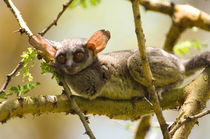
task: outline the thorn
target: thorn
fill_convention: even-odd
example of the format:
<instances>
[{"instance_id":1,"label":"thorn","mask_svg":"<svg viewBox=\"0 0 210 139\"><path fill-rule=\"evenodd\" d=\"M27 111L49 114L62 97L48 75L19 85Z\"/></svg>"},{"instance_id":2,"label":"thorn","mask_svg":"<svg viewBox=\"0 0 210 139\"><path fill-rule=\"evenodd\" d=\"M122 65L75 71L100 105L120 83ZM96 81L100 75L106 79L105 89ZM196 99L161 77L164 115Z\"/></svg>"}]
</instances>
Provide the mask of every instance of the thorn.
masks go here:
<instances>
[{"instance_id":1,"label":"thorn","mask_svg":"<svg viewBox=\"0 0 210 139\"><path fill-rule=\"evenodd\" d=\"M76 115L76 111L72 109L68 112L74 115L75 113Z\"/></svg>"},{"instance_id":2,"label":"thorn","mask_svg":"<svg viewBox=\"0 0 210 139\"><path fill-rule=\"evenodd\" d=\"M15 33L19 32L21 35L25 33L25 29L23 28L21 28L13 32Z\"/></svg>"},{"instance_id":3,"label":"thorn","mask_svg":"<svg viewBox=\"0 0 210 139\"><path fill-rule=\"evenodd\" d=\"M87 116L87 110L86 110L83 112L85 116L86 114Z\"/></svg>"},{"instance_id":4,"label":"thorn","mask_svg":"<svg viewBox=\"0 0 210 139\"><path fill-rule=\"evenodd\" d=\"M62 90L62 95L65 95L66 93L66 91L64 90Z\"/></svg>"},{"instance_id":5,"label":"thorn","mask_svg":"<svg viewBox=\"0 0 210 139\"><path fill-rule=\"evenodd\" d=\"M85 119L89 125L90 121L89 123L89 117L87 116L85 116Z\"/></svg>"},{"instance_id":6,"label":"thorn","mask_svg":"<svg viewBox=\"0 0 210 139\"><path fill-rule=\"evenodd\" d=\"M197 124L199 127L199 122L197 120L195 124Z\"/></svg>"},{"instance_id":7,"label":"thorn","mask_svg":"<svg viewBox=\"0 0 210 139\"><path fill-rule=\"evenodd\" d=\"M174 12L175 4L174 2L170 2L170 4L172 8L171 7L172 10L170 14L170 16L173 16Z\"/></svg>"},{"instance_id":8,"label":"thorn","mask_svg":"<svg viewBox=\"0 0 210 139\"><path fill-rule=\"evenodd\" d=\"M1 123L3 124L7 122L7 120L2 120Z\"/></svg>"},{"instance_id":9,"label":"thorn","mask_svg":"<svg viewBox=\"0 0 210 139\"><path fill-rule=\"evenodd\" d=\"M58 83L59 86L63 86L63 83L61 82Z\"/></svg>"},{"instance_id":10,"label":"thorn","mask_svg":"<svg viewBox=\"0 0 210 139\"><path fill-rule=\"evenodd\" d=\"M64 10L67 6L68 5L63 4L63 5Z\"/></svg>"},{"instance_id":11,"label":"thorn","mask_svg":"<svg viewBox=\"0 0 210 139\"><path fill-rule=\"evenodd\" d=\"M89 135L88 131L86 131L82 134L85 135Z\"/></svg>"}]
</instances>

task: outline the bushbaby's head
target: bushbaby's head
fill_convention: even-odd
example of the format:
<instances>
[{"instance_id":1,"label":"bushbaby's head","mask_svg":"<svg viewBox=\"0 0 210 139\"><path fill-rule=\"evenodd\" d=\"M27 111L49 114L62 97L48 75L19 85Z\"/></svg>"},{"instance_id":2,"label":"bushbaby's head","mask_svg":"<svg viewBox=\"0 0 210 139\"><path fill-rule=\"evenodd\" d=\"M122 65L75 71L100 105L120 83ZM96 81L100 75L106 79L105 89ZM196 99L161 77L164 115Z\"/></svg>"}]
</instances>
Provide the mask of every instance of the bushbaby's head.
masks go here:
<instances>
[{"instance_id":1,"label":"bushbaby's head","mask_svg":"<svg viewBox=\"0 0 210 139\"><path fill-rule=\"evenodd\" d=\"M101 30L99 30L92 35L90 39L81 39L83 38L75 39L71 39L65 40L57 44L55 43L53 44L56 44L55 48L57 49L56 53L55 60L57 67L66 73L72 75L77 73L86 68L92 64L96 58L97 53L98 53L104 49L110 37L110 35L109 31Z\"/></svg>"}]
</instances>

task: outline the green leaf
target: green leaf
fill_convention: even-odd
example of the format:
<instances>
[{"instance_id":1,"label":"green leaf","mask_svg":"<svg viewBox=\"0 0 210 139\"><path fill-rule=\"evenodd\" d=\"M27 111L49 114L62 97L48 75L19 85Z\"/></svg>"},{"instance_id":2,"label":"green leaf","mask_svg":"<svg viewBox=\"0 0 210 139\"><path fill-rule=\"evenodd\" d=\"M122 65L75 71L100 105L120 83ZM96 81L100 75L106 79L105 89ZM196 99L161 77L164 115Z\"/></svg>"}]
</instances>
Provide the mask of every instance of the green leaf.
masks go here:
<instances>
[{"instance_id":1,"label":"green leaf","mask_svg":"<svg viewBox=\"0 0 210 139\"><path fill-rule=\"evenodd\" d=\"M73 0L73 1L70 5L69 7L72 8L76 7L77 3L79 3L80 0Z\"/></svg>"},{"instance_id":2,"label":"green leaf","mask_svg":"<svg viewBox=\"0 0 210 139\"><path fill-rule=\"evenodd\" d=\"M22 81L25 82L24 79L27 78L28 82L24 83L24 85L19 85L10 87L10 89L8 89L8 92L3 92L5 93L0 94L0 98L5 98L6 100L7 96L9 96L13 95L15 93L18 97L21 96L22 93L26 94L27 93L31 90L35 88L35 87L41 83L37 82L31 82L33 81L33 77L30 72L30 70L34 65L36 61L35 60L37 56L37 53L35 49L29 48L28 47L27 52L22 52L24 53L20 56L23 58L23 67L18 73L16 76L22 76Z\"/></svg>"},{"instance_id":3,"label":"green leaf","mask_svg":"<svg viewBox=\"0 0 210 139\"><path fill-rule=\"evenodd\" d=\"M100 0L73 0L73 1L69 7L71 8L75 8L76 6L80 5L84 8L87 8L89 6L87 5L96 6L102 1Z\"/></svg>"},{"instance_id":4,"label":"green leaf","mask_svg":"<svg viewBox=\"0 0 210 139\"><path fill-rule=\"evenodd\" d=\"M7 94L7 96L12 95L14 93L16 93L18 97L21 96L22 93L26 94L27 93L33 89L37 86L41 84L38 82L29 82L27 83L26 83L22 86L20 85L16 86L18 87L14 86L9 89L10 91L11 92Z\"/></svg>"},{"instance_id":5,"label":"green leaf","mask_svg":"<svg viewBox=\"0 0 210 139\"><path fill-rule=\"evenodd\" d=\"M33 66L34 67L36 56L37 58L37 53L35 49L30 48L29 47L27 52L22 52L24 53L20 56L23 58L23 62L24 68L19 72L17 76L21 75L23 76L22 80L24 83L24 78L25 80L26 76L29 82L33 81L33 78L30 72L30 70Z\"/></svg>"},{"instance_id":6,"label":"green leaf","mask_svg":"<svg viewBox=\"0 0 210 139\"><path fill-rule=\"evenodd\" d=\"M41 66L41 74L52 73L50 65L47 63L45 63L47 62L43 60L43 63L42 61L40 68Z\"/></svg>"},{"instance_id":7,"label":"green leaf","mask_svg":"<svg viewBox=\"0 0 210 139\"><path fill-rule=\"evenodd\" d=\"M83 8L87 8L87 4L86 0L81 0L81 4Z\"/></svg>"},{"instance_id":8,"label":"green leaf","mask_svg":"<svg viewBox=\"0 0 210 139\"><path fill-rule=\"evenodd\" d=\"M8 90L15 92L16 93L17 93L19 89L17 88L19 87L13 86Z\"/></svg>"},{"instance_id":9,"label":"green leaf","mask_svg":"<svg viewBox=\"0 0 210 139\"><path fill-rule=\"evenodd\" d=\"M93 6L95 6L101 2L101 0L90 0L90 4Z\"/></svg>"},{"instance_id":10,"label":"green leaf","mask_svg":"<svg viewBox=\"0 0 210 139\"><path fill-rule=\"evenodd\" d=\"M126 130L130 130L132 125L130 124L132 123L127 123L126 126Z\"/></svg>"},{"instance_id":11,"label":"green leaf","mask_svg":"<svg viewBox=\"0 0 210 139\"><path fill-rule=\"evenodd\" d=\"M41 74L51 73L52 74L52 78L51 76L52 80L54 77L58 83L60 82L59 79L59 74L51 69L51 66L47 63L46 62L44 59L42 63L41 62L41 67L40 65L42 72L41 70Z\"/></svg>"},{"instance_id":12,"label":"green leaf","mask_svg":"<svg viewBox=\"0 0 210 139\"><path fill-rule=\"evenodd\" d=\"M1 92L0 94L0 98L3 99L7 99L6 93L5 92Z\"/></svg>"}]
</instances>

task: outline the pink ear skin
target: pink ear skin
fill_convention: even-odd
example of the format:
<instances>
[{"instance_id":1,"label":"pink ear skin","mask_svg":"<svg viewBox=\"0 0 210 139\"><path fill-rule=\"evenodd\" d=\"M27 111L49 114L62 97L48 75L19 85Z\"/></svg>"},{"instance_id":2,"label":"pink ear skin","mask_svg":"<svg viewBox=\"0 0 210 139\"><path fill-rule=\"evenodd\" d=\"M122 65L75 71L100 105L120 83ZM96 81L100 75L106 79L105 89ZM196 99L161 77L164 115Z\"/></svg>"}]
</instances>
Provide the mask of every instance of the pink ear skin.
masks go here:
<instances>
[{"instance_id":1,"label":"pink ear skin","mask_svg":"<svg viewBox=\"0 0 210 139\"><path fill-rule=\"evenodd\" d=\"M96 32L95 32L88 41L87 44L87 46L86 47L92 50L93 50L93 52L95 55L100 52L105 48L107 43L110 38L110 32L105 30L100 30Z\"/></svg>"}]
</instances>

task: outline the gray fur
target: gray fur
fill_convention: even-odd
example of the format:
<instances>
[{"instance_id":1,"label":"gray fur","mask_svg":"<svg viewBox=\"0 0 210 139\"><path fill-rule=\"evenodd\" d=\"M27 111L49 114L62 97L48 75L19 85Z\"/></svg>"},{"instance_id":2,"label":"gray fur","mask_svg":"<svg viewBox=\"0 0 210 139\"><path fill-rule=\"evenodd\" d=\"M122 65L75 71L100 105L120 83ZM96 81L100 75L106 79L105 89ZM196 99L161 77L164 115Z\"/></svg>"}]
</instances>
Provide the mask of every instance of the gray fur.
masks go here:
<instances>
[{"instance_id":1,"label":"gray fur","mask_svg":"<svg viewBox=\"0 0 210 139\"><path fill-rule=\"evenodd\" d=\"M84 69L88 66L93 63L94 59L94 57L91 50L85 48L86 44L88 40L87 39L83 39L79 38L81 39L70 39L62 41L59 45L53 47L58 48L56 54L55 58L57 58L61 53L66 54L67 60L66 64L61 64L56 61L57 68L58 67L63 71L68 74L74 74ZM73 53L77 51L77 50L81 50L81 51L85 52L85 58L86 58L84 62L79 63L75 63L73 60ZM60 44L62 47L59 48Z\"/></svg>"},{"instance_id":2,"label":"gray fur","mask_svg":"<svg viewBox=\"0 0 210 139\"><path fill-rule=\"evenodd\" d=\"M68 62L63 65L56 62L57 67L64 76L69 85L73 91L82 96L86 98L93 99L97 97L104 97L112 99L131 99L135 97L143 97L147 94L143 94L144 90L147 86L147 82L143 73L141 62L138 50L130 50L120 51L103 54L93 55L92 51L86 48L87 39L71 39L60 42L62 46L57 50L56 57L61 53L67 53ZM195 62L199 61L199 57L195 58L198 60L188 60L188 62L184 62L177 57L162 50L158 48L147 47L147 54L151 70L153 74L155 81L155 86L160 89L169 87L171 88L178 87L183 81L187 72L191 70L185 68L188 64L187 68L190 67L189 65L196 65L191 62ZM76 65L75 70L71 71L67 68L72 61L71 53L78 49L84 49L87 54L87 59L83 62ZM199 66L203 68L204 64L201 64ZM195 70L198 67L192 66Z\"/></svg>"}]
</instances>

